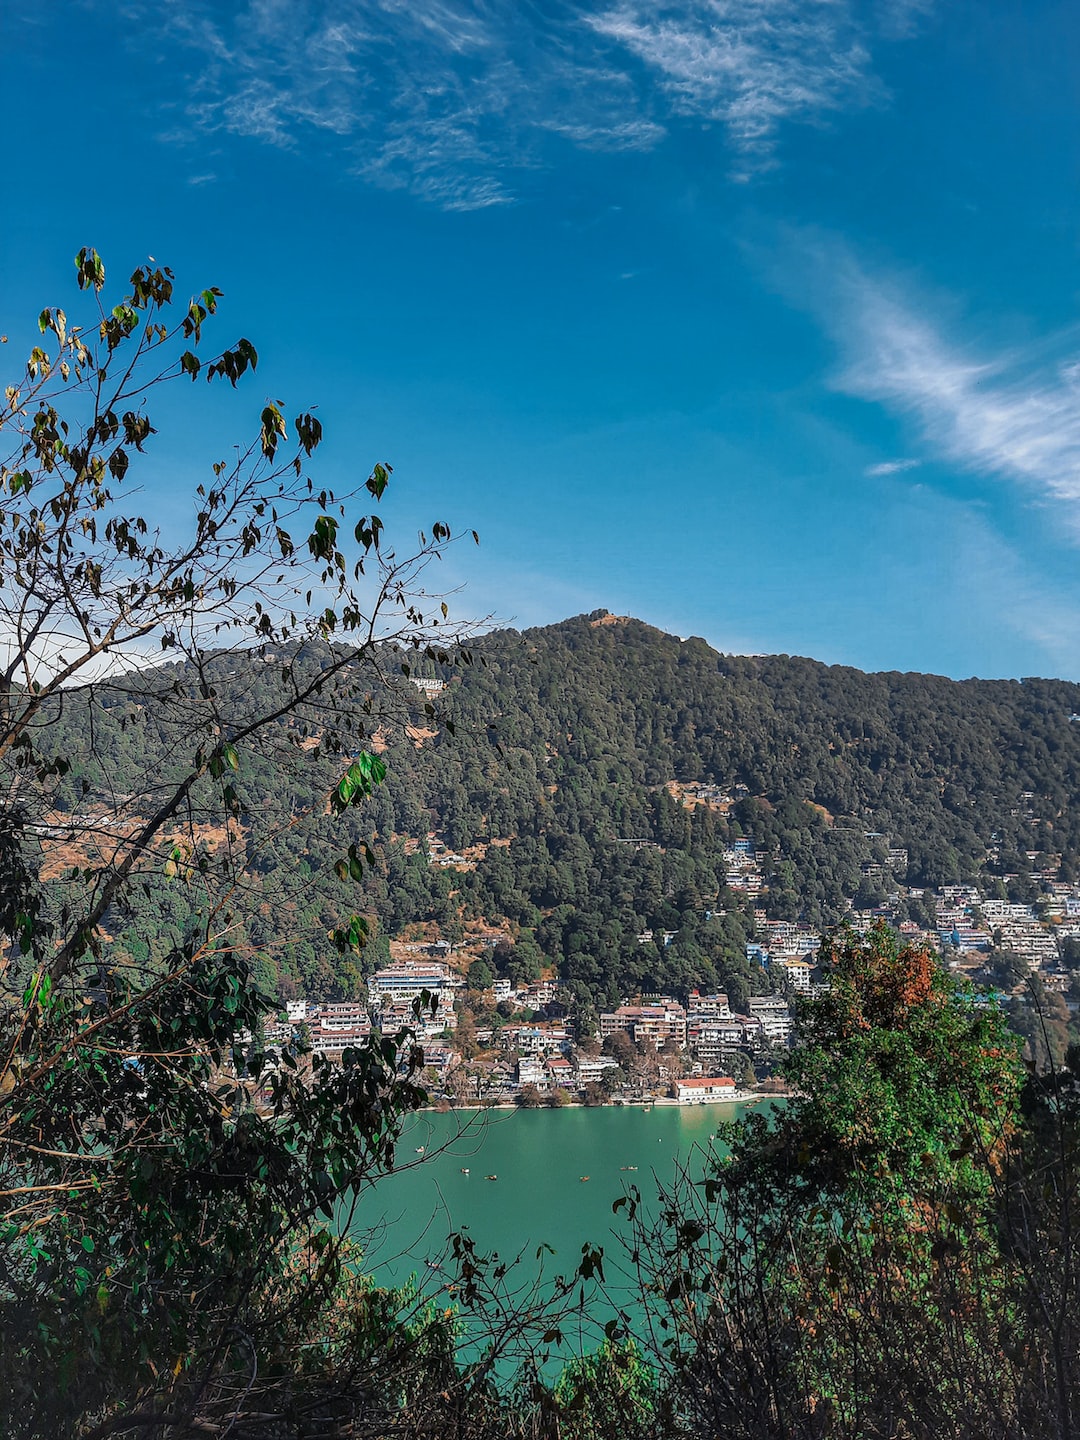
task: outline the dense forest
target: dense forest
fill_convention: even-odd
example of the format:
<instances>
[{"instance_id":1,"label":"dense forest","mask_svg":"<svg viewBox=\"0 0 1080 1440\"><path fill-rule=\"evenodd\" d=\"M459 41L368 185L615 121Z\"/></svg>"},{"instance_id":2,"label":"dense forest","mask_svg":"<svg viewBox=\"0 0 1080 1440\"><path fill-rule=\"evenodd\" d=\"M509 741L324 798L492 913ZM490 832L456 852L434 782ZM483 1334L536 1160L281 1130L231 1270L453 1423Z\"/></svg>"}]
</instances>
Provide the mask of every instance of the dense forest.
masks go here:
<instances>
[{"instance_id":1,"label":"dense forest","mask_svg":"<svg viewBox=\"0 0 1080 1440\"><path fill-rule=\"evenodd\" d=\"M741 837L751 840L765 888L757 902L770 916L822 927L837 923L852 901L867 909L901 887L923 888L979 876L1013 898L1032 899L1029 875L1043 853L1058 855L1063 879L1080 874L1080 816L1070 804L1080 777L1080 686L1058 681L956 681L919 674L870 674L800 658L720 655L699 638L682 641L640 622L598 612L538 630L491 632L462 654L380 657L391 695L362 667L321 704L346 708L356 747L380 751L388 774L367 805L344 819L351 843L372 847L360 897L375 936L361 960L343 957L327 937L357 903L356 884L333 873L344 821L319 814L318 797L343 766L341 754L321 753L319 711L291 715L279 751L242 752L224 816L217 791L189 832L205 866L222 846L242 851L244 882L232 896L231 912L281 993L347 994L386 953L386 940L421 922L454 941L482 925L503 931L494 962L502 972L529 978L551 963L578 1005L611 1005L626 993L724 985L736 1001L769 982L744 954L755 927L751 902L727 888L725 850ZM64 818L141 817L173 764L178 706L214 700L225 733L270 701L284 674L273 653L233 651L194 669L181 663L127 677L48 714L52 744L75 761L56 784L45 857L61 890L63 847ZM112 943L138 961L165 952L181 938L202 903L197 892L158 872L111 917ZM715 785L731 802L685 806L670 783ZM929 900L903 890L903 905L921 925L932 922ZM302 662L312 672L340 653L313 649ZM429 700L412 682L421 676L445 683ZM435 864L428 837L462 860ZM170 694L169 725L160 720L154 696Z\"/></svg>"}]
</instances>

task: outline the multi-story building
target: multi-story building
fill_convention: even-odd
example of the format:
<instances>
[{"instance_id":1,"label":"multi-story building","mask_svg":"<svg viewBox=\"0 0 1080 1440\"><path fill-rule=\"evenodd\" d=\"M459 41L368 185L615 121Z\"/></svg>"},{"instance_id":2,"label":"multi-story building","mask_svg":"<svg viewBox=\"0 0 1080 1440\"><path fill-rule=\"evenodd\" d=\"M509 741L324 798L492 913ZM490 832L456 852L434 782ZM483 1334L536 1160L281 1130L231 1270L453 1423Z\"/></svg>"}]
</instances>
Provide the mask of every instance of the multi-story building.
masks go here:
<instances>
[{"instance_id":1,"label":"multi-story building","mask_svg":"<svg viewBox=\"0 0 1080 1440\"><path fill-rule=\"evenodd\" d=\"M687 1014L682 1006L672 1000L650 1005L621 1005L616 1011L600 1014L600 1033L604 1039L620 1030L627 1032L635 1044L647 1039L659 1045L672 1038L680 1048L685 1047L687 1036Z\"/></svg>"},{"instance_id":2,"label":"multi-story building","mask_svg":"<svg viewBox=\"0 0 1080 1440\"><path fill-rule=\"evenodd\" d=\"M720 992L713 994L701 994L696 989L688 996L687 1015L688 1024L692 1024L695 1019L718 1018L729 1018L731 1013L727 994Z\"/></svg>"},{"instance_id":3,"label":"multi-story building","mask_svg":"<svg viewBox=\"0 0 1080 1440\"><path fill-rule=\"evenodd\" d=\"M784 955L771 955L770 966L784 973L795 990L800 993L809 994L811 989L813 965L796 956Z\"/></svg>"},{"instance_id":4,"label":"multi-story building","mask_svg":"<svg viewBox=\"0 0 1080 1440\"><path fill-rule=\"evenodd\" d=\"M399 1004L386 1006L378 1012L377 1019L380 1030L384 1035L392 1035L399 1031L410 1031L419 1039L429 1040L439 1038L446 1032L453 1032L457 1026L457 1015L449 998L445 1002L441 1000L435 1010L423 1009L417 1017L411 1004Z\"/></svg>"},{"instance_id":5,"label":"multi-story building","mask_svg":"<svg viewBox=\"0 0 1080 1440\"><path fill-rule=\"evenodd\" d=\"M462 977L453 974L441 964L405 961L379 969L368 979L368 993L371 1004L375 1009L404 1004L409 1005L425 991L443 1003L443 995L448 996L452 1007L453 992L464 984Z\"/></svg>"},{"instance_id":6,"label":"multi-story building","mask_svg":"<svg viewBox=\"0 0 1080 1440\"><path fill-rule=\"evenodd\" d=\"M792 1031L794 1023L787 1001L780 996L751 996L746 1003L751 1017L761 1021L763 1039L769 1042L786 1043Z\"/></svg>"},{"instance_id":7,"label":"multi-story building","mask_svg":"<svg viewBox=\"0 0 1080 1440\"><path fill-rule=\"evenodd\" d=\"M344 1051L348 1048L359 1048L366 1044L370 1038L372 1027L370 1022L365 1015L363 1021L350 1026L325 1027L317 1025L311 1027L311 1041L313 1052L324 1056L331 1061L340 1062Z\"/></svg>"},{"instance_id":8,"label":"multi-story building","mask_svg":"<svg viewBox=\"0 0 1080 1440\"><path fill-rule=\"evenodd\" d=\"M617 1067L617 1063L612 1057L606 1056L590 1057L578 1055L574 1061L577 1083L580 1088L591 1082L598 1083L606 1070Z\"/></svg>"},{"instance_id":9,"label":"multi-story building","mask_svg":"<svg viewBox=\"0 0 1080 1440\"><path fill-rule=\"evenodd\" d=\"M539 1055L565 1052L571 1045L570 1031L562 1024L545 1023L540 1025L511 1027L504 1027L501 1032L501 1044L508 1049L516 1049L523 1055Z\"/></svg>"},{"instance_id":10,"label":"multi-story building","mask_svg":"<svg viewBox=\"0 0 1080 1440\"><path fill-rule=\"evenodd\" d=\"M357 1025L370 1025L367 1005L357 1001L327 1002L310 1008L309 1018L312 1024L326 1030L349 1029Z\"/></svg>"},{"instance_id":11,"label":"multi-story building","mask_svg":"<svg viewBox=\"0 0 1080 1440\"><path fill-rule=\"evenodd\" d=\"M764 1039L764 1026L760 1017L733 1015L728 1018L700 1021L690 1030L689 1043L691 1052L697 1064L707 1071L715 1067L738 1051L751 1051L760 1049Z\"/></svg>"}]
</instances>

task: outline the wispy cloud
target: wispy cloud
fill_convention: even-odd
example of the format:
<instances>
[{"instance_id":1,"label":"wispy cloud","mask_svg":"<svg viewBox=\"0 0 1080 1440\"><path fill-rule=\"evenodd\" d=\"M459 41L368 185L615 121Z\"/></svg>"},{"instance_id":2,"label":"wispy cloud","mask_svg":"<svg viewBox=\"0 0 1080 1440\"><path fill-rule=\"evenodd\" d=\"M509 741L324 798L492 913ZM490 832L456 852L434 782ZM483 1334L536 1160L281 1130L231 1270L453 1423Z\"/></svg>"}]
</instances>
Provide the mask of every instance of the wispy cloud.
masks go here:
<instances>
[{"instance_id":1,"label":"wispy cloud","mask_svg":"<svg viewBox=\"0 0 1080 1440\"><path fill-rule=\"evenodd\" d=\"M876 463L868 466L864 472L868 477L886 477L905 472L920 466L922 462L912 458L907 458Z\"/></svg>"},{"instance_id":2,"label":"wispy cloud","mask_svg":"<svg viewBox=\"0 0 1080 1440\"><path fill-rule=\"evenodd\" d=\"M848 394L879 403L914 422L926 446L939 457L966 470L1019 483L1035 497L1065 504L1069 523L1080 534L1080 364L1075 332L1028 346L995 348L963 341L961 319L947 320L953 307L945 297L921 297L914 286L871 273L840 245L803 233L799 238L798 281L788 275L789 292L814 308L840 350L843 365L833 384Z\"/></svg>"},{"instance_id":3,"label":"wispy cloud","mask_svg":"<svg viewBox=\"0 0 1080 1440\"><path fill-rule=\"evenodd\" d=\"M597 31L621 43L654 73L676 112L718 121L725 125L743 166L759 166L772 158L778 128L784 120L818 121L825 113L879 98L885 93L871 71L870 28L854 8L836 0L709 0L658 10L654 4L623 3L588 21Z\"/></svg>"},{"instance_id":4,"label":"wispy cloud","mask_svg":"<svg viewBox=\"0 0 1080 1440\"><path fill-rule=\"evenodd\" d=\"M143 0L128 0L141 25L165 24L171 40L200 58L183 101L187 132L229 132L280 147L319 144L340 157L344 168L384 186L408 189L447 208L478 208L510 202L523 173L552 162L558 142L593 151L641 150L654 146L685 116L723 125L743 176L771 163L783 122L818 123L831 112L872 102L885 94L873 71L873 48L910 32L913 18L930 0L687 0L661 7L632 0L589 6L558 0L543 9L500 0L246 0L228 8L203 0L169 0L152 12Z\"/></svg>"},{"instance_id":5,"label":"wispy cloud","mask_svg":"<svg viewBox=\"0 0 1080 1440\"><path fill-rule=\"evenodd\" d=\"M1027 673L1040 666L1044 673L1075 679L1080 677L1080 607L1063 588L1054 585L1024 556L971 507L954 507L954 513L946 518L955 550L956 573L964 577L963 594L960 603L978 615L980 625L996 626L1019 637L1031 655Z\"/></svg>"},{"instance_id":6,"label":"wispy cloud","mask_svg":"<svg viewBox=\"0 0 1080 1440\"><path fill-rule=\"evenodd\" d=\"M512 201L514 176L544 163L544 145L558 138L579 148L606 151L649 148L665 134L625 73L606 64L588 30L568 8L543 23L528 9L480 0L427 0L421 5L392 0L251 0L228 11L192 0L174 0L166 15L172 39L209 57L185 101L189 130L238 134L283 148L316 144L337 152L345 169L387 188L405 188L448 209L477 209Z\"/></svg>"}]
</instances>

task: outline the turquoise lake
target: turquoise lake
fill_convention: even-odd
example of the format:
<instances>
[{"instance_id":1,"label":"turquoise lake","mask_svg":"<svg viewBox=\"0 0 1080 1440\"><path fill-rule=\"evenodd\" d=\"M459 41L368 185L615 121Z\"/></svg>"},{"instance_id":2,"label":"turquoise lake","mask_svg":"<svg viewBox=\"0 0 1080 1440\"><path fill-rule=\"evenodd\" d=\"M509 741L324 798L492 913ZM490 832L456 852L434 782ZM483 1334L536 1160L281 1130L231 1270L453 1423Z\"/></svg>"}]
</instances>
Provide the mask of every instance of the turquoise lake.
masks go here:
<instances>
[{"instance_id":1,"label":"turquoise lake","mask_svg":"<svg viewBox=\"0 0 1080 1440\"><path fill-rule=\"evenodd\" d=\"M449 1232L465 1227L480 1251L496 1251L503 1261L521 1255L520 1277L537 1274L537 1247L550 1246L542 1261L546 1275L569 1273L579 1263L584 1243L602 1246L608 1256L608 1289L619 1292L620 1249L616 1237L629 1229L611 1206L630 1184L636 1184L646 1205L655 1197L657 1180L669 1181L680 1164L699 1174L717 1126L742 1116L750 1106L730 1105L643 1108L638 1106L420 1114L409 1121L398 1147L398 1172L379 1182L363 1199L354 1218L354 1232L364 1233L371 1272L383 1283L402 1283L414 1274L431 1293L450 1272L433 1269L426 1262L441 1255Z\"/></svg>"}]
</instances>

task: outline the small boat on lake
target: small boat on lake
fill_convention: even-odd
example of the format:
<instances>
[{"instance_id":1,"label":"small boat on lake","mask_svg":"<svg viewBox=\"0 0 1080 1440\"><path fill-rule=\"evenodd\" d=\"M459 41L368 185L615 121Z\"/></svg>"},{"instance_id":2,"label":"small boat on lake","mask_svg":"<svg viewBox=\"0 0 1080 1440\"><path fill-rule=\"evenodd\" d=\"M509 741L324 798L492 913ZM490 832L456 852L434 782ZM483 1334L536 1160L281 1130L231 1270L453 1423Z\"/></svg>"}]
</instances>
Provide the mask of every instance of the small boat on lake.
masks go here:
<instances>
[{"instance_id":1,"label":"small boat on lake","mask_svg":"<svg viewBox=\"0 0 1080 1440\"><path fill-rule=\"evenodd\" d=\"M483 1177L488 1181L496 1181L498 1178L497 1174L490 1174Z\"/></svg>"},{"instance_id":2,"label":"small boat on lake","mask_svg":"<svg viewBox=\"0 0 1080 1440\"><path fill-rule=\"evenodd\" d=\"M461 1173L465 1175L470 1175L470 1169L465 1167L461 1167Z\"/></svg>"},{"instance_id":3,"label":"small boat on lake","mask_svg":"<svg viewBox=\"0 0 1080 1440\"><path fill-rule=\"evenodd\" d=\"M585 1183L591 1178L587 1175L583 1176L579 1177L581 1183Z\"/></svg>"}]
</instances>

